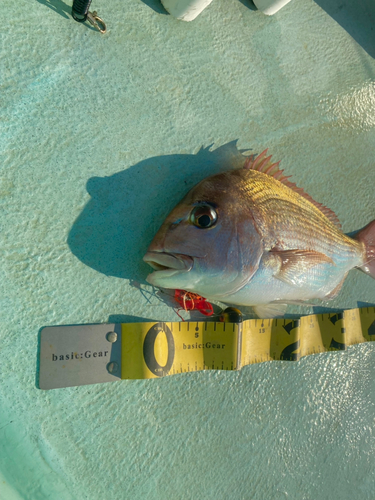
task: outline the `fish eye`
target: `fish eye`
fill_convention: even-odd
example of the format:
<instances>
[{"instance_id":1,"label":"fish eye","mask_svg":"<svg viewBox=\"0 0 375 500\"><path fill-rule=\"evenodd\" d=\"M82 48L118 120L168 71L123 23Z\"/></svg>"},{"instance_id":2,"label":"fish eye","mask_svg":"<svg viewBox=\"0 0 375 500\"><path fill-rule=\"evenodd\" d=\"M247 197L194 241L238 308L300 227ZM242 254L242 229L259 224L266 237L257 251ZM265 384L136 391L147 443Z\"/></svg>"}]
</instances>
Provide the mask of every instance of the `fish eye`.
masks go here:
<instances>
[{"instance_id":1,"label":"fish eye","mask_svg":"<svg viewBox=\"0 0 375 500\"><path fill-rule=\"evenodd\" d=\"M200 205L195 207L194 207L190 215L190 222L196 226L196 227L205 229L212 227L216 223L217 219L217 214L215 210L209 205Z\"/></svg>"}]
</instances>

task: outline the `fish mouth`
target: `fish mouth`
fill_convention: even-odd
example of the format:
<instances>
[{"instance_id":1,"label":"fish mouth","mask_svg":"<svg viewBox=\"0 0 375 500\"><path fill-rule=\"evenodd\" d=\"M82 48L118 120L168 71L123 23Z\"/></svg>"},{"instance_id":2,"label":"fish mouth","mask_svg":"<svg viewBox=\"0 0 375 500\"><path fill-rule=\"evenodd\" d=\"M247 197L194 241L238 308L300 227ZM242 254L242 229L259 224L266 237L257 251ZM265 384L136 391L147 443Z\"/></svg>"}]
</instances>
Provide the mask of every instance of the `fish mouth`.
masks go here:
<instances>
[{"instance_id":1,"label":"fish mouth","mask_svg":"<svg viewBox=\"0 0 375 500\"><path fill-rule=\"evenodd\" d=\"M193 260L190 256L179 254L174 254L161 252L149 251L142 259L151 266L155 271L149 275L147 279L151 276L161 278L161 277L166 278L181 273L189 272L193 266Z\"/></svg>"}]
</instances>

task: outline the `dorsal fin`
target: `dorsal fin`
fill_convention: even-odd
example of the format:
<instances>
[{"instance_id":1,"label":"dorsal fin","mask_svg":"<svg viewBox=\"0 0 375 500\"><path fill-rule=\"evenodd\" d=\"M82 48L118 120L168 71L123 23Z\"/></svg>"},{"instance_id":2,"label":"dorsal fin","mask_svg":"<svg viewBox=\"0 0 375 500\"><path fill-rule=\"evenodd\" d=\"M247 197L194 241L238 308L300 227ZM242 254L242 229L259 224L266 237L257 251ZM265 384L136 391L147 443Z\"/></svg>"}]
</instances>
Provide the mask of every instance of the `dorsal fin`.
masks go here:
<instances>
[{"instance_id":1,"label":"dorsal fin","mask_svg":"<svg viewBox=\"0 0 375 500\"><path fill-rule=\"evenodd\" d=\"M330 209L320 203L317 202L301 188L297 188L296 184L289 181L290 176L283 176L283 170L279 169L279 165L280 161L273 163L271 162L272 155L267 156L268 148L256 157L254 155L246 158L245 163L243 168L248 169L255 170L271 176L291 189L299 194L310 202L320 210L337 228L341 229L341 225L335 213Z\"/></svg>"}]
</instances>

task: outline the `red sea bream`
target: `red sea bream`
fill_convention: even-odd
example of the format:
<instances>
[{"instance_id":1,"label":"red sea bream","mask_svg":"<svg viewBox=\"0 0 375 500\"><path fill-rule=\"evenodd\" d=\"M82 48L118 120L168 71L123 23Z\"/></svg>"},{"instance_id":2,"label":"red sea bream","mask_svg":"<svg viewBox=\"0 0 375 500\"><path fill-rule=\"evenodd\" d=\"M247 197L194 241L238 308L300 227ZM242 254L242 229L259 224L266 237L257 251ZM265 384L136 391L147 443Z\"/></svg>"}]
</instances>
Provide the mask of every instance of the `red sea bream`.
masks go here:
<instances>
[{"instance_id":1,"label":"red sea bream","mask_svg":"<svg viewBox=\"0 0 375 500\"><path fill-rule=\"evenodd\" d=\"M277 163L272 163L265 151L256 158L247 158L243 169L229 171L209 177L193 188L168 216L153 240L144 258L155 270L146 280L154 286L172 289L181 289L199 294L209 299L231 304L253 306L257 314L264 317L273 317L285 304L301 303L314 299L328 300L337 296L349 271L353 268L358 268L375 278L375 220L370 223L353 237L344 234L336 215L329 209L318 203L284 176Z\"/></svg>"}]
</instances>

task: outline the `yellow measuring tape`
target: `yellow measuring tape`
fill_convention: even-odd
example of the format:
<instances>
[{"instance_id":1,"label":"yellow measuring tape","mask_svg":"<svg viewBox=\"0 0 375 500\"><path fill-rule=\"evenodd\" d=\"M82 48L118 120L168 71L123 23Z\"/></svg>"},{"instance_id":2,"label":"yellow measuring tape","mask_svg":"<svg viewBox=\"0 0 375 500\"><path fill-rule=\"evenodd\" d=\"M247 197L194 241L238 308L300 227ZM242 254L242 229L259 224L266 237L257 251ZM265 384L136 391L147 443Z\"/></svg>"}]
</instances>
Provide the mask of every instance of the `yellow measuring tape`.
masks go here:
<instances>
[{"instance_id":1,"label":"yellow measuring tape","mask_svg":"<svg viewBox=\"0 0 375 500\"><path fill-rule=\"evenodd\" d=\"M349 345L375 340L375 307L347 310L342 313L334 314L309 315L297 320L286 319L248 320L241 323L197 322L158 322L127 324L122 324L122 346L121 379L147 379L182 373L204 370L236 370L250 364L274 360L298 360L302 357L311 354L345 349Z\"/></svg>"}]
</instances>

